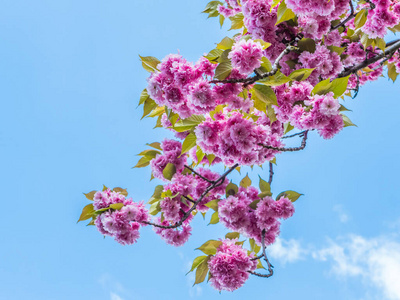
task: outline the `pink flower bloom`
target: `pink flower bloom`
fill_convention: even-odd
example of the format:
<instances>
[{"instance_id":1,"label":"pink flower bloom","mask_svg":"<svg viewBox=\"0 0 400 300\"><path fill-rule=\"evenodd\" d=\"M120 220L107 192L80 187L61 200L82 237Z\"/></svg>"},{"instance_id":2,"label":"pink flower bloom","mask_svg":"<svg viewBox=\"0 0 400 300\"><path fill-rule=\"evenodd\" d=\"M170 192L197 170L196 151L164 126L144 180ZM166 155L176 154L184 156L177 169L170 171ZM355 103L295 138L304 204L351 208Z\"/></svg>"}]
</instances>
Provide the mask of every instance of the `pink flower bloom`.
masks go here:
<instances>
[{"instance_id":1,"label":"pink flower bloom","mask_svg":"<svg viewBox=\"0 0 400 300\"><path fill-rule=\"evenodd\" d=\"M216 254L209 259L208 264L211 277L210 282L216 289L221 290L233 291L242 286L248 278L250 274L246 271L255 271L258 262L250 260L253 256L247 255L247 252L239 246L234 243L238 240L231 240L227 239L222 241L222 243L218 248Z\"/></svg>"}]
</instances>

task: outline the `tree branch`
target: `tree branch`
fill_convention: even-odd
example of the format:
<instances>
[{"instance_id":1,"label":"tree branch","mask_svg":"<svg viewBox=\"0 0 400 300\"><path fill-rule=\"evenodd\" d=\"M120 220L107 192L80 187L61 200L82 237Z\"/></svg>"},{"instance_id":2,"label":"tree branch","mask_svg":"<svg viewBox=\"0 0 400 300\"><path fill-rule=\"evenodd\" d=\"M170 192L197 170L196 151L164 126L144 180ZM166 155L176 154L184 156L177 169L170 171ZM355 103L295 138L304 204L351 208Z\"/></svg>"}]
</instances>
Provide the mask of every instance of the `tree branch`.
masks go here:
<instances>
[{"instance_id":1,"label":"tree branch","mask_svg":"<svg viewBox=\"0 0 400 300\"><path fill-rule=\"evenodd\" d=\"M374 63L387 56L391 55L399 49L400 49L400 40L397 40L383 52L371 58L366 60L361 63L354 66L346 70L345 70L340 74L339 74L338 78L343 77L345 77L351 74L355 73L359 70L364 68Z\"/></svg>"},{"instance_id":2,"label":"tree branch","mask_svg":"<svg viewBox=\"0 0 400 300\"><path fill-rule=\"evenodd\" d=\"M195 170L189 167L190 166L185 165L184 167L188 169L196 175L205 181L207 181L209 183L213 183L213 181L206 178L195 171L193 171Z\"/></svg>"},{"instance_id":3,"label":"tree branch","mask_svg":"<svg viewBox=\"0 0 400 300\"><path fill-rule=\"evenodd\" d=\"M273 166L272 162L269 162L269 178L268 182L271 186L272 182L274 173L273 170Z\"/></svg>"},{"instance_id":4,"label":"tree branch","mask_svg":"<svg viewBox=\"0 0 400 300\"><path fill-rule=\"evenodd\" d=\"M263 257L267 264L268 268L268 274L263 274L252 271L247 271L251 274L259 277L268 278L272 276L273 276L273 267L271 263L269 261L266 254L265 237L265 232L266 234L265 228L262 232L262 250L263 252L260 258Z\"/></svg>"},{"instance_id":5,"label":"tree branch","mask_svg":"<svg viewBox=\"0 0 400 300\"><path fill-rule=\"evenodd\" d=\"M197 201L194 202L192 207L186 212L179 222L178 222L173 225L166 226L147 221L143 222L145 224L164 229L172 229L177 228L182 225L184 221L186 221L191 214L196 208L197 206L204 198L210 191L219 186L222 185L226 177L235 169L240 165L236 164L228 170L215 181L204 191Z\"/></svg>"},{"instance_id":6,"label":"tree branch","mask_svg":"<svg viewBox=\"0 0 400 300\"><path fill-rule=\"evenodd\" d=\"M264 148L269 149L270 149L283 152L293 152L302 150L306 147L306 143L308 134L308 130L307 129L304 133L303 138L301 144L302 145L298 147L284 148L279 148L266 145L260 144L258 144Z\"/></svg>"}]
</instances>

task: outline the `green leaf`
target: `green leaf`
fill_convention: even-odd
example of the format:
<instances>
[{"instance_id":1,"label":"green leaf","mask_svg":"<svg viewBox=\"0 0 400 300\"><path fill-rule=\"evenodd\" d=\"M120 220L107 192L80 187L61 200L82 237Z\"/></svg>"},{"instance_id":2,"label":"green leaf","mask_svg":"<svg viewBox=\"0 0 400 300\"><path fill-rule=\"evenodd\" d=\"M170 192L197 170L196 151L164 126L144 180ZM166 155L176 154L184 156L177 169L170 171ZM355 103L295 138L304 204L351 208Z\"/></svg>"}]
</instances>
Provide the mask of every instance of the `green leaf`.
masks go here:
<instances>
[{"instance_id":1,"label":"green leaf","mask_svg":"<svg viewBox=\"0 0 400 300\"><path fill-rule=\"evenodd\" d=\"M291 130L295 128L295 127L290 124L290 122L288 122L284 124L284 134L286 134L291 131Z\"/></svg>"},{"instance_id":2,"label":"green leaf","mask_svg":"<svg viewBox=\"0 0 400 300\"><path fill-rule=\"evenodd\" d=\"M205 121L205 117L201 115L192 115L192 116L186 119L180 120L182 121L177 122L173 128L175 130L178 132L182 132L190 130L194 127Z\"/></svg>"},{"instance_id":3,"label":"green leaf","mask_svg":"<svg viewBox=\"0 0 400 300\"><path fill-rule=\"evenodd\" d=\"M279 201L279 199L283 197L287 197L291 202L295 202L299 197L304 195L291 190L290 190L280 193L276 198L276 200Z\"/></svg>"},{"instance_id":4,"label":"green leaf","mask_svg":"<svg viewBox=\"0 0 400 300\"><path fill-rule=\"evenodd\" d=\"M272 69L272 65L270 61L266 57L262 57L261 61L262 61L260 68L258 70L262 72L263 73L270 72Z\"/></svg>"},{"instance_id":5,"label":"green leaf","mask_svg":"<svg viewBox=\"0 0 400 300\"><path fill-rule=\"evenodd\" d=\"M185 139L182 144L182 149L181 154L183 154L187 152L191 149L196 146L197 139L195 134L194 133L190 133Z\"/></svg>"},{"instance_id":6,"label":"green leaf","mask_svg":"<svg viewBox=\"0 0 400 300\"><path fill-rule=\"evenodd\" d=\"M191 269L186 275L191 272L199 266L208 256L204 255L202 256L196 257L193 262Z\"/></svg>"},{"instance_id":7,"label":"green leaf","mask_svg":"<svg viewBox=\"0 0 400 300\"><path fill-rule=\"evenodd\" d=\"M277 11L277 21L275 25L276 25L285 21L295 18L295 14L294 13L291 9L287 8L285 1L283 0L280 4Z\"/></svg>"},{"instance_id":8,"label":"green leaf","mask_svg":"<svg viewBox=\"0 0 400 300\"><path fill-rule=\"evenodd\" d=\"M144 103L143 112L143 114L141 118L142 119L148 115L158 106L153 99L149 98L148 97Z\"/></svg>"},{"instance_id":9,"label":"green leaf","mask_svg":"<svg viewBox=\"0 0 400 300\"><path fill-rule=\"evenodd\" d=\"M218 211L218 204L220 200L218 199L214 199L216 200L213 200L205 204L205 206L206 206L214 210L214 211Z\"/></svg>"},{"instance_id":10,"label":"green leaf","mask_svg":"<svg viewBox=\"0 0 400 300\"><path fill-rule=\"evenodd\" d=\"M213 61L217 60L221 55L223 52L223 50L219 49L214 49L212 50L205 56L208 60Z\"/></svg>"},{"instance_id":11,"label":"green leaf","mask_svg":"<svg viewBox=\"0 0 400 300\"><path fill-rule=\"evenodd\" d=\"M219 222L219 218L218 211L217 211L213 213L211 217L211 219L209 225L212 224L217 224Z\"/></svg>"},{"instance_id":12,"label":"green leaf","mask_svg":"<svg viewBox=\"0 0 400 300\"><path fill-rule=\"evenodd\" d=\"M93 201L94 196L97 191L92 191L86 194L84 192L85 197L89 200Z\"/></svg>"},{"instance_id":13,"label":"green leaf","mask_svg":"<svg viewBox=\"0 0 400 300\"><path fill-rule=\"evenodd\" d=\"M157 66L160 62L157 58L151 56L143 57L139 55L140 59L141 59L143 68L147 71L152 72L158 71Z\"/></svg>"},{"instance_id":14,"label":"green leaf","mask_svg":"<svg viewBox=\"0 0 400 300\"><path fill-rule=\"evenodd\" d=\"M258 203L262 200L258 199L256 200L254 200L250 205L249 203L249 207L253 209L254 210L256 210Z\"/></svg>"},{"instance_id":15,"label":"green leaf","mask_svg":"<svg viewBox=\"0 0 400 300\"><path fill-rule=\"evenodd\" d=\"M346 107L341 104L339 110L340 111L352 111L346 108Z\"/></svg>"},{"instance_id":16,"label":"green leaf","mask_svg":"<svg viewBox=\"0 0 400 300\"><path fill-rule=\"evenodd\" d=\"M256 84L251 91L252 95L258 100L262 101L268 105L278 105L277 100L277 98L274 91L273 91L271 87L264 85Z\"/></svg>"},{"instance_id":17,"label":"green leaf","mask_svg":"<svg viewBox=\"0 0 400 300\"><path fill-rule=\"evenodd\" d=\"M139 105L143 104L149 97L147 90L148 89L144 89L141 94L140 96Z\"/></svg>"},{"instance_id":18,"label":"green leaf","mask_svg":"<svg viewBox=\"0 0 400 300\"><path fill-rule=\"evenodd\" d=\"M275 122L277 119L275 112L275 111L270 104L267 108L267 115L271 123Z\"/></svg>"},{"instance_id":19,"label":"green leaf","mask_svg":"<svg viewBox=\"0 0 400 300\"><path fill-rule=\"evenodd\" d=\"M171 180L173 176L176 172L176 168L174 164L172 163L168 163L164 169L163 172L164 179L165 177L166 179Z\"/></svg>"},{"instance_id":20,"label":"green leaf","mask_svg":"<svg viewBox=\"0 0 400 300\"><path fill-rule=\"evenodd\" d=\"M327 47L331 52L335 52L339 55L341 55L346 49L344 47L340 47L331 45L332 46L327 46Z\"/></svg>"},{"instance_id":21,"label":"green leaf","mask_svg":"<svg viewBox=\"0 0 400 300\"><path fill-rule=\"evenodd\" d=\"M204 281L206 276L208 272L208 261L210 257L211 256L207 256L198 266L196 270L195 281L194 285L193 286L200 283Z\"/></svg>"},{"instance_id":22,"label":"green leaf","mask_svg":"<svg viewBox=\"0 0 400 300\"><path fill-rule=\"evenodd\" d=\"M155 188L154 192L151 198L148 203L151 204L152 204L158 200L162 199L161 198L161 195L163 191L164 188L163 185L157 185Z\"/></svg>"},{"instance_id":23,"label":"green leaf","mask_svg":"<svg viewBox=\"0 0 400 300\"><path fill-rule=\"evenodd\" d=\"M262 193L263 192L269 192L269 194L271 190L270 185L268 182L264 180L259 176L259 187Z\"/></svg>"},{"instance_id":24,"label":"green leaf","mask_svg":"<svg viewBox=\"0 0 400 300\"><path fill-rule=\"evenodd\" d=\"M240 237L240 233L236 232L229 232L231 233L227 233L225 236L225 238L230 239L239 239Z\"/></svg>"},{"instance_id":25,"label":"green leaf","mask_svg":"<svg viewBox=\"0 0 400 300\"><path fill-rule=\"evenodd\" d=\"M122 203L116 203L112 204L108 207L115 210L119 210L125 205Z\"/></svg>"},{"instance_id":26,"label":"green leaf","mask_svg":"<svg viewBox=\"0 0 400 300\"><path fill-rule=\"evenodd\" d=\"M196 155L198 163L201 163L205 155L205 154L199 146L197 146L196 153Z\"/></svg>"},{"instance_id":27,"label":"green leaf","mask_svg":"<svg viewBox=\"0 0 400 300\"><path fill-rule=\"evenodd\" d=\"M226 190L226 197L229 197L230 195L234 195L238 193L238 186L235 184L231 182L227 185Z\"/></svg>"},{"instance_id":28,"label":"green leaf","mask_svg":"<svg viewBox=\"0 0 400 300\"><path fill-rule=\"evenodd\" d=\"M292 80L279 71L274 75L257 81L267 86L279 86Z\"/></svg>"},{"instance_id":29,"label":"green leaf","mask_svg":"<svg viewBox=\"0 0 400 300\"><path fill-rule=\"evenodd\" d=\"M223 243L220 241L214 240L210 240L206 242L203 245L196 249L196 250L200 250L207 255L215 255L217 248Z\"/></svg>"},{"instance_id":30,"label":"green leaf","mask_svg":"<svg viewBox=\"0 0 400 300\"><path fill-rule=\"evenodd\" d=\"M145 144L156 149L161 150L162 150L161 145L159 142L154 142L150 144Z\"/></svg>"},{"instance_id":31,"label":"green leaf","mask_svg":"<svg viewBox=\"0 0 400 300\"><path fill-rule=\"evenodd\" d=\"M314 87L312 91L312 94L317 94L321 95L325 94L329 92L331 87L330 79L328 77L328 79L321 81L316 85Z\"/></svg>"},{"instance_id":32,"label":"green leaf","mask_svg":"<svg viewBox=\"0 0 400 300\"><path fill-rule=\"evenodd\" d=\"M261 39L257 39L253 41L256 42L260 43L263 49L264 50L271 46L271 43L265 42L265 41Z\"/></svg>"},{"instance_id":33,"label":"green leaf","mask_svg":"<svg viewBox=\"0 0 400 300\"><path fill-rule=\"evenodd\" d=\"M217 49L225 50L230 49L231 49L234 43L234 40L228 37L224 37L226 38L223 38L221 42L218 44L217 45Z\"/></svg>"},{"instance_id":34,"label":"green leaf","mask_svg":"<svg viewBox=\"0 0 400 300\"><path fill-rule=\"evenodd\" d=\"M209 154L208 153L207 158L209 162L209 164L210 166L216 157L214 154Z\"/></svg>"},{"instance_id":35,"label":"green leaf","mask_svg":"<svg viewBox=\"0 0 400 300\"><path fill-rule=\"evenodd\" d=\"M161 210L160 203L160 201L155 201L157 202L154 202L151 206L149 210L149 214L153 215L154 216L158 214Z\"/></svg>"},{"instance_id":36,"label":"green leaf","mask_svg":"<svg viewBox=\"0 0 400 300\"><path fill-rule=\"evenodd\" d=\"M367 20L368 10L364 9L357 13L357 14L354 20L355 29L361 28L365 24Z\"/></svg>"},{"instance_id":37,"label":"green leaf","mask_svg":"<svg viewBox=\"0 0 400 300\"><path fill-rule=\"evenodd\" d=\"M232 24L230 29L228 30L241 29L244 25L244 21L243 23L244 18L243 13L239 13L231 17L228 18L231 20Z\"/></svg>"},{"instance_id":38,"label":"green leaf","mask_svg":"<svg viewBox=\"0 0 400 300\"><path fill-rule=\"evenodd\" d=\"M94 211L93 204L89 204L84 207L80 216L77 222L83 221L89 219L93 216Z\"/></svg>"},{"instance_id":39,"label":"green leaf","mask_svg":"<svg viewBox=\"0 0 400 300\"><path fill-rule=\"evenodd\" d=\"M148 166L150 163L151 159L147 157L142 157L138 162L133 168L140 168Z\"/></svg>"},{"instance_id":40,"label":"green leaf","mask_svg":"<svg viewBox=\"0 0 400 300\"><path fill-rule=\"evenodd\" d=\"M149 158L150 160L156 157L158 155L156 154L161 154L160 152L156 150L151 149L149 150L145 150L138 154L138 156L143 156Z\"/></svg>"},{"instance_id":41,"label":"green leaf","mask_svg":"<svg viewBox=\"0 0 400 300\"><path fill-rule=\"evenodd\" d=\"M117 187L112 190L115 192L117 192L125 196L126 198L128 195L127 189L119 188L121 187Z\"/></svg>"},{"instance_id":42,"label":"green leaf","mask_svg":"<svg viewBox=\"0 0 400 300\"><path fill-rule=\"evenodd\" d=\"M306 69L301 69L293 71L288 77L292 80L297 81L302 81L308 78L311 74L315 68L309 68L311 69L304 68Z\"/></svg>"},{"instance_id":43,"label":"green leaf","mask_svg":"<svg viewBox=\"0 0 400 300\"><path fill-rule=\"evenodd\" d=\"M246 188L250 186L251 186L252 181L251 180L248 175L247 173L246 175L240 182L240 186Z\"/></svg>"},{"instance_id":44,"label":"green leaf","mask_svg":"<svg viewBox=\"0 0 400 300\"><path fill-rule=\"evenodd\" d=\"M348 81L350 76L348 76L346 77L338 78L333 80L330 85L329 91L332 91L334 94L335 98L337 98L347 91Z\"/></svg>"},{"instance_id":45,"label":"green leaf","mask_svg":"<svg viewBox=\"0 0 400 300\"><path fill-rule=\"evenodd\" d=\"M346 115L342 114L342 116L344 123L344 127L354 126L356 127L358 126L354 124Z\"/></svg>"},{"instance_id":46,"label":"green leaf","mask_svg":"<svg viewBox=\"0 0 400 300\"><path fill-rule=\"evenodd\" d=\"M219 21L221 29L224 23L225 19L225 18L221 13L219 16Z\"/></svg>"},{"instance_id":47,"label":"green leaf","mask_svg":"<svg viewBox=\"0 0 400 300\"><path fill-rule=\"evenodd\" d=\"M256 269L265 269L262 264L261 260L258 260L257 264Z\"/></svg>"},{"instance_id":48,"label":"green leaf","mask_svg":"<svg viewBox=\"0 0 400 300\"><path fill-rule=\"evenodd\" d=\"M214 78L218 80L223 80L227 78L230 74L232 70L232 66L230 62L228 61L224 62L223 62L218 65L215 71L215 75Z\"/></svg>"},{"instance_id":49,"label":"green leaf","mask_svg":"<svg viewBox=\"0 0 400 300\"><path fill-rule=\"evenodd\" d=\"M277 6L280 2L282 0L273 0L271 6L270 10L271 12L273 8Z\"/></svg>"},{"instance_id":50,"label":"green leaf","mask_svg":"<svg viewBox=\"0 0 400 300\"><path fill-rule=\"evenodd\" d=\"M307 51L311 53L314 53L316 49L316 44L314 40L309 38L302 38L298 43L298 47L300 50L301 51Z\"/></svg>"},{"instance_id":51,"label":"green leaf","mask_svg":"<svg viewBox=\"0 0 400 300\"><path fill-rule=\"evenodd\" d=\"M394 83L396 79L398 75L398 73L396 71L396 67L394 63L393 64L389 64L388 67L388 76Z\"/></svg>"}]
</instances>

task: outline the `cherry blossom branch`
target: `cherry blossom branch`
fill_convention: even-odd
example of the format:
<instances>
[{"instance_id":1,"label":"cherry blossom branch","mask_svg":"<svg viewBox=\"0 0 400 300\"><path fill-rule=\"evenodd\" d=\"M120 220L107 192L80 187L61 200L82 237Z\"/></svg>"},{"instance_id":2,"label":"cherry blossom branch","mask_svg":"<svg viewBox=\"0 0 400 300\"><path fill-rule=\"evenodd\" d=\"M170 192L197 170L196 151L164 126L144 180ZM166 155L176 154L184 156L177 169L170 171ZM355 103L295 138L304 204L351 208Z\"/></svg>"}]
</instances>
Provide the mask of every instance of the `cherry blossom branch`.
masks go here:
<instances>
[{"instance_id":1,"label":"cherry blossom branch","mask_svg":"<svg viewBox=\"0 0 400 300\"><path fill-rule=\"evenodd\" d=\"M301 132L290 135L286 136L284 136L280 139L284 139L291 138L297 136L298 136L302 137L306 131L303 131Z\"/></svg>"},{"instance_id":2,"label":"cherry blossom branch","mask_svg":"<svg viewBox=\"0 0 400 300\"><path fill-rule=\"evenodd\" d=\"M252 77L237 79L214 80L210 81L210 83L243 83L245 87L256 82L257 81L274 75L278 72L279 64L280 60L287 54L291 51L293 51L297 49L297 48L291 45L288 45L280 54L273 64L271 71L268 72L263 74L256 72L256 75Z\"/></svg>"},{"instance_id":3,"label":"cherry blossom branch","mask_svg":"<svg viewBox=\"0 0 400 300\"><path fill-rule=\"evenodd\" d=\"M348 22L354 18L355 18L356 15L354 11L354 7L352 1L352 0L349 1L351 13L350 14L347 18L338 24L338 25L331 27L330 32L331 32L343 26Z\"/></svg>"},{"instance_id":4,"label":"cherry blossom branch","mask_svg":"<svg viewBox=\"0 0 400 300\"><path fill-rule=\"evenodd\" d=\"M393 53L399 49L400 49L400 40L399 40L395 42L384 51L384 52L364 61L363 62L352 67L344 71L340 74L339 74L338 78L343 77L345 77L351 74L355 73L359 70L364 68L380 60L381 59L393 54Z\"/></svg>"},{"instance_id":5,"label":"cherry blossom branch","mask_svg":"<svg viewBox=\"0 0 400 300\"><path fill-rule=\"evenodd\" d=\"M265 229L262 232L262 255L257 259L264 257L265 262L266 261L268 268L268 274L262 274L257 272L251 271L247 271L251 274L259 277L268 278L272 276L273 276L273 267L271 263L270 263L266 254L265 237L266 232ZM254 259L255 258L251 259L254 260Z\"/></svg>"},{"instance_id":6,"label":"cherry blossom branch","mask_svg":"<svg viewBox=\"0 0 400 300\"><path fill-rule=\"evenodd\" d=\"M273 170L273 163L271 162L269 162L269 178L268 182L271 186L272 182L274 173Z\"/></svg>"},{"instance_id":7,"label":"cherry blossom branch","mask_svg":"<svg viewBox=\"0 0 400 300\"><path fill-rule=\"evenodd\" d=\"M331 32L341 27L344 27L346 23L355 18L358 13L364 10L369 11L367 10L374 9L375 9L376 5L368 0L365 1L370 4L370 7L364 8L357 12L355 12L352 0L349 1L351 11L349 16L337 25L332 27L331 28L329 32Z\"/></svg>"},{"instance_id":8,"label":"cherry blossom branch","mask_svg":"<svg viewBox=\"0 0 400 300\"><path fill-rule=\"evenodd\" d=\"M233 166L223 174L216 180L211 182L213 183L201 194L201 195L198 200L194 202L192 207L186 212L185 211L184 215L179 222L178 222L173 225L166 226L147 221L143 222L145 224L164 229L172 229L180 227L183 223L185 221L186 221L191 214L196 208L197 206L204 198L210 191L222 185L226 177L235 169L240 165L236 164Z\"/></svg>"},{"instance_id":9,"label":"cherry blossom branch","mask_svg":"<svg viewBox=\"0 0 400 300\"><path fill-rule=\"evenodd\" d=\"M195 170L189 167L190 166L185 165L184 167L188 169L196 175L205 181L207 181L209 183L213 183L213 181L206 178L195 171L193 171Z\"/></svg>"},{"instance_id":10,"label":"cherry blossom branch","mask_svg":"<svg viewBox=\"0 0 400 300\"><path fill-rule=\"evenodd\" d=\"M264 148L284 152L293 152L302 150L306 147L306 143L308 135L308 131L307 129L304 133L303 138L301 144L301 146L297 147L286 148L282 147L273 147L268 145L258 144Z\"/></svg>"}]
</instances>

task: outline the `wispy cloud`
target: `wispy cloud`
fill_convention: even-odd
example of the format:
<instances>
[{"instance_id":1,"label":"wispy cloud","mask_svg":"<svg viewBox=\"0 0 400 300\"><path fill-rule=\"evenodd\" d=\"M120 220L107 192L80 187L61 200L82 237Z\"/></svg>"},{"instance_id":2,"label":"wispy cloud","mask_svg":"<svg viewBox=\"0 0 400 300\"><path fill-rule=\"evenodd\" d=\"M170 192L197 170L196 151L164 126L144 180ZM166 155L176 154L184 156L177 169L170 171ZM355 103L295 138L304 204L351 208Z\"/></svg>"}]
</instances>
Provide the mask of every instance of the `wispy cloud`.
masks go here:
<instances>
[{"instance_id":1,"label":"wispy cloud","mask_svg":"<svg viewBox=\"0 0 400 300\"><path fill-rule=\"evenodd\" d=\"M99 283L102 287L105 292L110 294L110 300L124 300L121 295L124 295L124 297L130 294L130 291L129 291L117 280L109 274L108 273L104 273L99 277L98 281Z\"/></svg>"},{"instance_id":2,"label":"wispy cloud","mask_svg":"<svg viewBox=\"0 0 400 300\"><path fill-rule=\"evenodd\" d=\"M110 295L110 300L123 300L123 298L121 298L118 294L111 292Z\"/></svg>"},{"instance_id":3,"label":"wispy cloud","mask_svg":"<svg viewBox=\"0 0 400 300\"><path fill-rule=\"evenodd\" d=\"M284 264L293 262L304 259L308 252L309 251L302 247L299 241L292 239L287 241L279 237L274 244L270 247L268 249L269 256L274 259L279 261Z\"/></svg>"},{"instance_id":4,"label":"wispy cloud","mask_svg":"<svg viewBox=\"0 0 400 300\"><path fill-rule=\"evenodd\" d=\"M333 209L338 215L340 222L345 223L349 221L349 217L347 213L344 210L343 206L341 205L335 205L333 208Z\"/></svg>"},{"instance_id":5,"label":"wispy cloud","mask_svg":"<svg viewBox=\"0 0 400 300\"><path fill-rule=\"evenodd\" d=\"M332 263L331 272L342 278L347 276L350 277L360 277L367 286L373 286L378 289L384 299L400 299L400 285L398 281L400 277L400 242L394 242L392 238L384 237L372 238L368 239L357 235L351 235L346 238L339 239L335 241L330 241L328 246L313 253L313 257L318 260L326 261Z\"/></svg>"}]
</instances>

